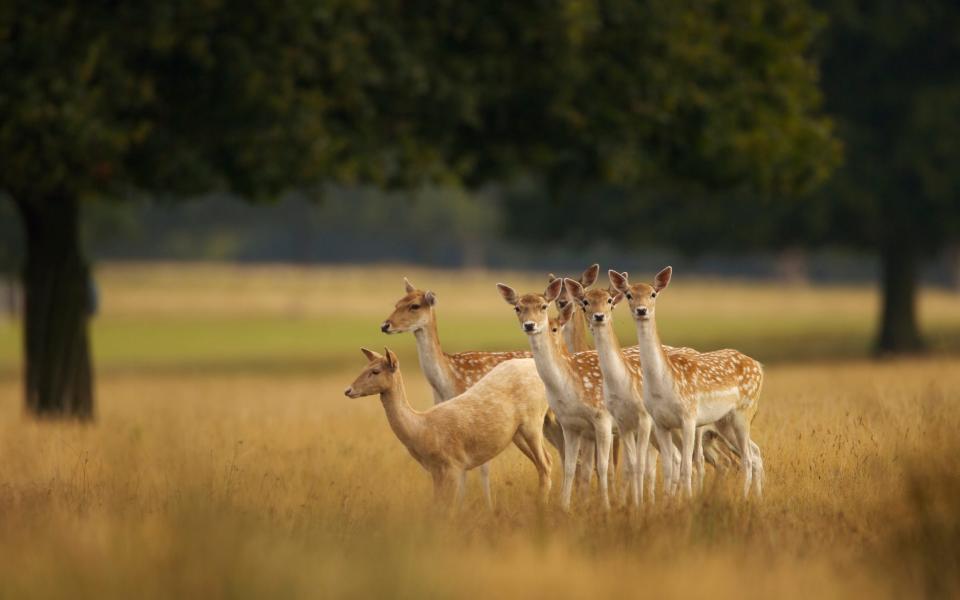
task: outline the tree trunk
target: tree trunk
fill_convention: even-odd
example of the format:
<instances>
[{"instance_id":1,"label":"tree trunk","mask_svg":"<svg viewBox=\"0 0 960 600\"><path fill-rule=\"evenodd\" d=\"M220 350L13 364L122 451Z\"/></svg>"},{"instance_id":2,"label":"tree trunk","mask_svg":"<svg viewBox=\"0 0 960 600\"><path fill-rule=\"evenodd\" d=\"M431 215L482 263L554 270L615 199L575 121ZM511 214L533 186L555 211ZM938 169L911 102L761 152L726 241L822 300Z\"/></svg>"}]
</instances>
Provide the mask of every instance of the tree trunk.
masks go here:
<instances>
[{"instance_id":1,"label":"tree trunk","mask_svg":"<svg viewBox=\"0 0 960 600\"><path fill-rule=\"evenodd\" d=\"M919 276L918 253L907 245L887 244L881 252L882 268L882 305L881 330L876 346L877 352L881 354L893 354L916 353L925 350L925 345L920 335L917 320L916 302Z\"/></svg>"},{"instance_id":2,"label":"tree trunk","mask_svg":"<svg viewBox=\"0 0 960 600\"><path fill-rule=\"evenodd\" d=\"M27 412L40 417L66 417L87 420L93 418L93 391L87 323L92 308L89 272L82 255L79 232L79 200L72 194L54 194L42 198L17 200L26 231L26 262L23 274L25 372L25 396Z\"/></svg>"},{"instance_id":3,"label":"tree trunk","mask_svg":"<svg viewBox=\"0 0 960 600\"><path fill-rule=\"evenodd\" d=\"M957 293L960 293L960 242L954 242L947 247L947 257L948 279L950 289Z\"/></svg>"}]
</instances>

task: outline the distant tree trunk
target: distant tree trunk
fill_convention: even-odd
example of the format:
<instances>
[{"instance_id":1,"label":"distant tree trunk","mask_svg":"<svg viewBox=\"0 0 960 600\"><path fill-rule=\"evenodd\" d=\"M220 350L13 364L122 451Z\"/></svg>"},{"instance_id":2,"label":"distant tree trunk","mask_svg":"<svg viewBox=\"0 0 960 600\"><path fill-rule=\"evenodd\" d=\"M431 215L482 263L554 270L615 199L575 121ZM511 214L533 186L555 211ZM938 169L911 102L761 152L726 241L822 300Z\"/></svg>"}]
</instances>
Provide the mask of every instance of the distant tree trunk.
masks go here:
<instances>
[{"instance_id":1,"label":"distant tree trunk","mask_svg":"<svg viewBox=\"0 0 960 600\"><path fill-rule=\"evenodd\" d=\"M11 320L15 320L17 316L18 312L17 289L14 275L4 275L4 284L5 290L4 297L2 302L5 310Z\"/></svg>"},{"instance_id":2,"label":"distant tree trunk","mask_svg":"<svg viewBox=\"0 0 960 600\"><path fill-rule=\"evenodd\" d=\"M924 350L925 345L921 337L917 323L916 297L918 292L919 270L918 252L905 244L887 243L881 252L882 270L882 302L881 331L875 348L879 354L914 353Z\"/></svg>"},{"instance_id":3,"label":"distant tree trunk","mask_svg":"<svg viewBox=\"0 0 960 600\"><path fill-rule=\"evenodd\" d=\"M960 242L954 242L947 247L947 254L948 280L951 288L955 293L960 293Z\"/></svg>"},{"instance_id":4,"label":"distant tree trunk","mask_svg":"<svg viewBox=\"0 0 960 600\"><path fill-rule=\"evenodd\" d=\"M79 236L79 201L73 194L53 194L39 199L18 199L18 205L26 230L26 262L23 274L25 375L25 396L27 411L34 415L45 417L67 417L87 420L93 417L93 391L87 325L91 299L88 267L83 259Z\"/></svg>"}]
</instances>

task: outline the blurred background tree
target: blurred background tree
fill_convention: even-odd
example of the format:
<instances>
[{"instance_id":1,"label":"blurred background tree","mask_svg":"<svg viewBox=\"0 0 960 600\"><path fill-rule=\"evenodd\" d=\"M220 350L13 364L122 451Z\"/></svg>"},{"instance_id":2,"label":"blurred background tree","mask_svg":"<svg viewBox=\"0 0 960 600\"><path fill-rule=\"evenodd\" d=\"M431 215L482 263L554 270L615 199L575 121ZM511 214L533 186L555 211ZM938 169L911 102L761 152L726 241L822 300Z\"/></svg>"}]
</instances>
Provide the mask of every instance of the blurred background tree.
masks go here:
<instances>
[{"instance_id":1,"label":"blurred background tree","mask_svg":"<svg viewBox=\"0 0 960 600\"><path fill-rule=\"evenodd\" d=\"M321 47L312 16L313 4L305 2L199 3L93 3L69 2L6 2L0 14L0 149L0 188L14 201L24 227L26 252L23 274L25 302L25 389L28 410L37 415L69 415L87 419L94 411L87 324L92 294L89 270L81 248L78 224L81 202L93 197L130 198L143 194L186 195L222 188L253 198L266 196L297 182L327 174L338 145L321 117L325 106L336 101L300 85L303 80L316 76L318 57L336 60L336 53Z\"/></svg>"},{"instance_id":2,"label":"blurred background tree","mask_svg":"<svg viewBox=\"0 0 960 600\"><path fill-rule=\"evenodd\" d=\"M789 252L799 247L846 246L875 253L880 259L882 312L875 348L881 353L922 351L924 344L918 328L916 298L924 260L956 247L960 232L960 125L960 37L960 6L950 2L900 3L820 2L826 21L822 21L801 4L787 3L780 12L755 8L754 15L767 15L746 38L753 44L748 55L770 56L769 47L792 47L794 56L815 53L821 65L825 112L837 122L837 133L844 145L844 164L822 189L810 190L835 163L836 148L827 141L827 127L821 120L805 119L802 110L817 106L817 74L812 61L791 62L786 53L783 62L764 62L751 71L746 60L731 61L738 66L724 75L733 90L754 90L761 98L733 97L729 112L711 110L711 117L724 125L754 124L759 132L739 131L728 137L706 129L701 137L688 137L691 126L708 120L687 115L674 129L684 147L716 144L715 139L736 140L754 152L742 152L739 146L719 147L715 153L702 156L706 186L691 186L696 170L683 169L680 184L627 185L615 177L607 187L550 196L538 192L513 195L512 204L524 217L512 222L516 236L529 236L519 222L541 223L541 236L563 232L577 240L600 231L619 234L624 241L640 245L673 247L690 254L721 250L746 252L766 250ZM735 178L713 175L712 170L728 166L728 172L747 172L755 180L748 190ZM584 206L599 207L589 219L563 219ZM685 99L700 97L693 88L680 94ZM814 47L808 42L826 24ZM755 117L738 115L737 110L760 113ZM765 95L774 94L778 101L768 105Z\"/></svg>"},{"instance_id":3,"label":"blurred background tree","mask_svg":"<svg viewBox=\"0 0 960 600\"><path fill-rule=\"evenodd\" d=\"M607 183L634 193L663 190L663 198L676 198L675 190L696 189L705 198L719 190L779 198L805 192L825 178L837 162L838 149L827 120L819 114L816 69L808 51L821 20L804 3L784 0L686 1L490 4L455 2L242 2L228 1L102 4L71 2L13 2L3 6L0 27L0 189L14 201L24 227L26 402L33 414L89 417L94 411L86 322L93 294L80 239L79 215L89 199L177 199L212 193L250 200L276 198L285 191L316 192L319 182L421 190L429 182L475 195L485 184L526 179L545 181L559 198ZM557 218L588 223L602 213L621 226L631 214L614 215L614 203L582 207L580 214L557 212ZM601 232L661 240L647 218L636 229ZM477 220L486 213L464 197L457 212L476 211Z\"/></svg>"},{"instance_id":4,"label":"blurred background tree","mask_svg":"<svg viewBox=\"0 0 960 600\"><path fill-rule=\"evenodd\" d=\"M867 3L843 0L823 3L831 24L822 40L823 84L829 112L837 117L838 131L847 147L845 164L823 191L821 217L816 224L818 237L827 241L849 244L880 254L882 264L883 309L877 347L880 352L909 352L925 347L917 323L916 297L923 260L960 241L960 92L960 4L944 0L908 4L886 0Z\"/></svg>"}]
</instances>

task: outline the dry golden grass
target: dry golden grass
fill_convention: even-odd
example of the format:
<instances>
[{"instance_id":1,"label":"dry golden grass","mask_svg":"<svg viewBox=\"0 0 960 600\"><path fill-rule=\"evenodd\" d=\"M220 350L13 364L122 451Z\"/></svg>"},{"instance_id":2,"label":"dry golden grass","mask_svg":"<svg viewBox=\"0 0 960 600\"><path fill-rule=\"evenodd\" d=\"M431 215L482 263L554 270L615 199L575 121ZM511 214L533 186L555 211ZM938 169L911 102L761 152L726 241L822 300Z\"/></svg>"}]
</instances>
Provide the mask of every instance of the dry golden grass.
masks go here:
<instances>
[{"instance_id":1,"label":"dry golden grass","mask_svg":"<svg viewBox=\"0 0 960 600\"><path fill-rule=\"evenodd\" d=\"M696 501L670 506L661 503L634 516L618 510L605 517L589 506L578 506L571 515L536 508L536 478L532 466L513 448L494 462L492 477L497 512L485 513L473 475L464 508L449 521L432 512L430 481L390 432L377 398L346 399L341 392L364 363L350 338L335 369L198 369L185 365L163 369L107 362L100 374L98 420L94 426L33 422L21 415L19 382L11 376L0 377L0 597L460 597L491 596L557 597L631 595L746 597L956 596L960 589L960 359L945 357L921 361L777 363L770 365L754 436L763 450L768 478L763 502L741 502L738 479L708 479L708 491ZM352 273L357 287L337 281L365 319L387 312L397 293L367 301L363 273ZM409 393L416 406L427 406L429 393L410 351L400 356ZM457 346L466 346L471 329L458 327L456 301L440 298L452 315L443 328ZM131 301L122 317L107 310L104 321L140 318L165 323L154 308ZM789 300L766 288L763 311ZM250 296L273 280L268 276L237 301L270 304ZM104 277L104 292L119 299L127 294L109 282L116 272ZM509 327L506 334L523 343L520 333ZM220 293L224 305L236 296ZM385 340L370 332L370 344ZM677 308L677 323L688 308ZM144 276L148 288L159 280Z\"/></svg>"}]
</instances>

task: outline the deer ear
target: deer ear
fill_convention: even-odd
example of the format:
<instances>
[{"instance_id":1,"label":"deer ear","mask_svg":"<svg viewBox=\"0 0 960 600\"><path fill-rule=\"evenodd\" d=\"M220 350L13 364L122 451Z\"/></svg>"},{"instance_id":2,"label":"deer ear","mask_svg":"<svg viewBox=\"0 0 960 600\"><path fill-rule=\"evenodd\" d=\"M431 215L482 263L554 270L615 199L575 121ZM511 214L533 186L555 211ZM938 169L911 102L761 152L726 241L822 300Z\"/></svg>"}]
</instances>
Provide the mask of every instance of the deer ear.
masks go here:
<instances>
[{"instance_id":1,"label":"deer ear","mask_svg":"<svg viewBox=\"0 0 960 600\"><path fill-rule=\"evenodd\" d=\"M367 359L371 362L378 359L382 358L382 356L376 352L373 351L366 348L361 348L361 351Z\"/></svg>"},{"instance_id":2,"label":"deer ear","mask_svg":"<svg viewBox=\"0 0 960 600\"><path fill-rule=\"evenodd\" d=\"M595 283L597 279L600 267L595 263L586 269L582 274L580 278L579 283L585 288L589 287Z\"/></svg>"},{"instance_id":3,"label":"deer ear","mask_svg":"<svg viewBox=\"0 0 960 600\"><path fill-rule=\"evenodd\" d=\"M514 289L502 283L498 283L497 286L498 291L503 298L507 303L512 305L516 305L518 300L518 295Z\"/></svg>"},{"instance_id":4,"label":"deer ear","mask_svg":"<svg viewBox=\"0 0 960 600\"><path fill-rule=\"evenodd\" d=\"M395 353L391 350L385 347L386 366L392 371L396 371L399 365L398 359Z\"/></svg>"},{"instance_id":5,"label":"deer ear","mask_svg":"<svg viewBox=\"0 0 960 600\"><path fill-rule=\"evenodd\" d=\"M558 322L560 326L564 326L570 319L573 315L574 307L573 303L568 303L559 311Z\"/></svg>"},{"instance_id":6,"label":"deer ear","mask_svg":"<svg viewBox=\"0 0 960 600\"><path fill-rule=\"evenodd\" d=\"M579 300L583 298L584 290L583 286L575 280L568 278L564 278L564 289L575 298Z\"/></svg>"},{"instance_id":7,"label":"deer ear","mask_svg":"<svg viewBox=\"0 0 960 600\"><path fill-rule=\"evenodd\" d=\"M545 298L548 303L554 301L559 295L563 285L563 279L557 278L550 282L546 289L544 293Z\"/></svg>"},{"instance_id":8,"label":"deer ear","mask_svg":"<svg viewBox=\"0 0 960 600\"><path fill-rule=\"evenodd\" d=\"M655 276L653 288L658 292L667 287L671 279L672 273L672 266L667 266Z\"/></svg>"},{"instance_id":9,"label":"deer ear","mask_svg":"<svg viewBox=\"0 0 960 600\"><path fill-rule=\"evenodd\" d=\"M626 272L621 274L614 270L609 270L608 275L613 289L619 291L625 291L628 289L629 285Z\"/></svg>"},{"instance_id":10,"label":"deer ear","mask_svg":"<svg viewBox=\"0 0 960 600\"><path fill-rule=\"evenodd\" d=\"M624 297L624 293L623 292L619 292L613 296L612 301L612 305L615 306L620 302L622 301Z\"/></svg>"},{"instance_id":11,"label":"deer ear","mask_svg":"<svg viewBox=\"0 0 960 600\"><path fill-rule=\"evenodd\" d=\"M428 305L432 306L436 305L437 299L436 295L431 291L427 291L424 296L424 299Z\"/></svg>"},{"instance_id":12,"label":"deer ear","mask_svg":"<svg viewBox=\"0 0 960 600\"><path fill-rule=\"evenodd\" d=\"M404 280L405 292L410 293L416 290L415 286L405 277L404 276Z\"/></svg>"}]
</instances>

